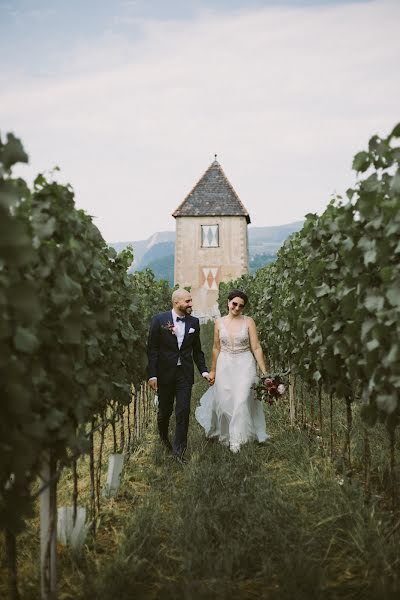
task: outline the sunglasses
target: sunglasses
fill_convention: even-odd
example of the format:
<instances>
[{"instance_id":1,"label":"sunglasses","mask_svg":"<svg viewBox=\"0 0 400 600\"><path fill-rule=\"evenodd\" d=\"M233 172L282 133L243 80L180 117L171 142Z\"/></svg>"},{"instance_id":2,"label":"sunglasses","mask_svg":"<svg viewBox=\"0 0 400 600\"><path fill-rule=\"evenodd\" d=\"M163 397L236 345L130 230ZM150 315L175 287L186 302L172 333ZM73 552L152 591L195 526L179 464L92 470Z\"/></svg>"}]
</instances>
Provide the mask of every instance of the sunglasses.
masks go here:
<instances>
[{"instance_id":1,"label":"sunglasses","mask_svg":"<svg viewBox=\"0 0 400 600\"><path fill-rule=\"evenodd\" d=\"M239 304L238 302L232 301L232 305L236 308L240 309L240 310L244 308L244 304Z\"/></svg>"}]
</instances>

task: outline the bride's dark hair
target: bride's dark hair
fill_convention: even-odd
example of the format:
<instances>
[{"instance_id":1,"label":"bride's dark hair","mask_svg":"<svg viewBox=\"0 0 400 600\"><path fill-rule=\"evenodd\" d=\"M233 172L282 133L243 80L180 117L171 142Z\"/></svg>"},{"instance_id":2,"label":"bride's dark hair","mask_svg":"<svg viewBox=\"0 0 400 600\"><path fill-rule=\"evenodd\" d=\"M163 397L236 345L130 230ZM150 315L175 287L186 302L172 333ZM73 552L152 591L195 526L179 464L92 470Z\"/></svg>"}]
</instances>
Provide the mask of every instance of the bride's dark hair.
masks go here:
<instances>
[{"instance_id":1,"label":"bride's dark hair","mask_svg":"<svg viewBox=\"0 0 400 600\"><path fill-rule=\"evenodd\" d=\"M237 289L232 289L227 298L228 301L230 301L237 297L241 298L244 302L244 305L246 305L248 301L248 296L243 292Z\"/></svg>"}]
</instances>

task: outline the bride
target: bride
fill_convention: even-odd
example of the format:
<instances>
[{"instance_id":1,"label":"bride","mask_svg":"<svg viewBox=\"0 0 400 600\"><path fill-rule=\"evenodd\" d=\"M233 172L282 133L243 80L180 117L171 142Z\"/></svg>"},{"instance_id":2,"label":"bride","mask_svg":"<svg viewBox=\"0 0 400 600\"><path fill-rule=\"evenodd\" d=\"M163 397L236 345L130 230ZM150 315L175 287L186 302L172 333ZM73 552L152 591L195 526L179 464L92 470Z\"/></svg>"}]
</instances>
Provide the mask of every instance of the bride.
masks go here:
<instances>
[{"instance_id":1,"label":"bride","mask_svg":"<svg viewBox=\"0 0 400 600\"><path fill-rule=\"evenodd\" d=\"M215 323L211 370L209 374L209 380L212 387L203 395L195 412L196 419L204 429L207 438L215 438L229 447L232 452L238 452L243 444L252 440L265 441L268 437L266 432L264 412L261 402L255 398L254 391L251 387L256 380L256 361L262 373L267 373L262 349L258 340L255 324L252 318L241 314L248 300L247 295L240 290L232 290L228 296L228 315L218 319Z\"/></svg>"}]
</instances>

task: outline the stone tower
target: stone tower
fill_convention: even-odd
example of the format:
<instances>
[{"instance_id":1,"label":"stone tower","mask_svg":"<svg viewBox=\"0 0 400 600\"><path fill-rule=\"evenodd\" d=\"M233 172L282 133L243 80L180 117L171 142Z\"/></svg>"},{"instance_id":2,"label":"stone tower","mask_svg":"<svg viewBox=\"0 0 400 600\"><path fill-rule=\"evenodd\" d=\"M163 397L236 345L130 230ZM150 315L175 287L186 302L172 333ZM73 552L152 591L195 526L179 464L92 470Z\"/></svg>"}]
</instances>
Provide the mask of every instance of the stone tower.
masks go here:
<instances>
[{"instance_id":1,"label":"stone tower","mask_svg":"<svg viewBox=\"0 0 400 600\"><path fill-rule=\"evenodd\" d=\"M247 226L250 222L249 214L225 175L218 161L215 160L173 214L176 220L175 273L175 283L183 287L191 286L194 314L204 321L219 315L217 302L218 296L218 286L221 281L229 281L248 272L248 237Z\"/></svg>"}]
</instances>

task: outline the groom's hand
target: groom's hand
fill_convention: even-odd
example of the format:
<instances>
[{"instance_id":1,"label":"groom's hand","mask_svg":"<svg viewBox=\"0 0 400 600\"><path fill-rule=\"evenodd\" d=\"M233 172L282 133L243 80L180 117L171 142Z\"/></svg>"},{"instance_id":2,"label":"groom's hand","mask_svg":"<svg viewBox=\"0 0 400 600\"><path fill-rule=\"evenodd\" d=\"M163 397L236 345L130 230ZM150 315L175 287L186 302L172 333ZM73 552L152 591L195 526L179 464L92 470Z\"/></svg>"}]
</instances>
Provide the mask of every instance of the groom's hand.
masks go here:
<instances>
[{"instance_id":1,"label":"groom's hand","mask_svg":"<svg viewBox=\"0 0 400 600\"><path fill-rule=\"evenodd\" d=\"M156 392L157 390L157 378L155 377L148 379L148 382L151 388Z\"/></svg>"}]
</instances>

